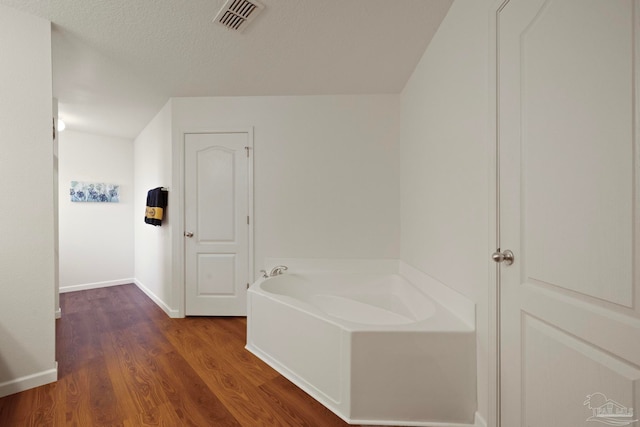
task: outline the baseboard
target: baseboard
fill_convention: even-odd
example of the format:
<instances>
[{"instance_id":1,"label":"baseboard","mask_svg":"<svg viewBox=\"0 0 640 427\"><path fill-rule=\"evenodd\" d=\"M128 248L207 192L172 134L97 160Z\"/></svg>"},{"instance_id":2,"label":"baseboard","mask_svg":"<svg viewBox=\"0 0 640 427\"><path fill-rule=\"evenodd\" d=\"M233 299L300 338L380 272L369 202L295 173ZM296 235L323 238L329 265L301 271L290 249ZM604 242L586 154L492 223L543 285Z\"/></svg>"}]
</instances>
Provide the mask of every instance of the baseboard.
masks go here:
<instances>
[{"instance_id":1,"label":"baseboard","mask_svg":"<svg viewBox=\"0 0 640 427\"><path fill-rule=\"evenodd\" d=\"M165 302L143 284L143 283L136 279L132 282L142 291L157 305L171 318L180 318L178 310L174 310L169 307Z\"/></svg>"},{"instance_id":2,"label":"baseboard","mask_svg":"<svg viewBox=\"0 0 640 427\"><path fill-rule=\"evenodd\" d=\"M130 278L125 278L127 279L122 279L110 281L97 282L93 283L81 284L77 285L63 286L59 288L59 292L64 293L85 290L115 286L134 283L134 279Z\"/></svg>"},{"instance_id":3,"label":"baseboard","mask_svg":"<svg viewBox=\"0 0 640 427\"><path fill-rule=\"evenodd\" d=\"M0 383L0 397L3 397L47 384L58 381L58 374L57 361L55 367L55 368L48 370L25 376L5 382Z\"/></svg>"},{"instance_id":4,"label":"baseboard","mask_svg":"<svg viewBox=\"0 0 640 427\"><path fill-rule=\"evenodd\" d=\"M475 415L473 424L459 423L430 422L418 422L410 423L404 422L392 423L386 422L376 423L376 421L366 422L355 420L345 420L352 424L358 424L363 427L367 426L376 427L383 427L387 425L393 425L405 427L411 426L434 427L487 427L486 423L477 411Z\"/></svg>"}]
</instances>

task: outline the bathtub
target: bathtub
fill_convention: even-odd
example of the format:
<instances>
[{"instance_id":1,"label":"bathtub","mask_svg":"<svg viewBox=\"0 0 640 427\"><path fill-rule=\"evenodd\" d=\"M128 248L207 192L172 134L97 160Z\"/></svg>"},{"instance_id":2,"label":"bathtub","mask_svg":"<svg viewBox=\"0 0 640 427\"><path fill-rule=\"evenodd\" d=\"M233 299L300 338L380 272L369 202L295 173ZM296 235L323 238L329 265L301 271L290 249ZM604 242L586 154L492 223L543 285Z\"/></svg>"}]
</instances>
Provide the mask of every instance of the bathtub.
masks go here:
<instances>
[{"instance_id":1,"label":"bathtub","mask_svg":"<svg viewBox=\"0 0 640 427\"><path fill-rule=\"evenodd\" d=\"M247 349L350 424L420 426L438 426L473 425L476 407L475 329L420 291L404 278L395 274L333 273L286 273L276 277L258 280L248 290L248 314Z\"/></svg>"}]
</instances>

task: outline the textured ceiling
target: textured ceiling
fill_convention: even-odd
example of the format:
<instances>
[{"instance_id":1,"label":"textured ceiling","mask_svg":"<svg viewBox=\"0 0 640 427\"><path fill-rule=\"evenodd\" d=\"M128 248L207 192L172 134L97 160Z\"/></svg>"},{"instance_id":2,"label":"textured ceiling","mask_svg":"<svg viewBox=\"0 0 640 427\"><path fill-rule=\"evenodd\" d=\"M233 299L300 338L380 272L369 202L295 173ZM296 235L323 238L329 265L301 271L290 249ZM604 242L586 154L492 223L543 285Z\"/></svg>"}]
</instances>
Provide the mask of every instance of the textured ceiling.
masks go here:
<instances>
[{"instance_id":1,"label":"textured ceiling","mask_svg":"<svg viewBox=\"0 0 640 427\"><path fill-rule=\"evenodd\" d=\"M134 138L170 97L188 96L322 95L328 94L399 93L402 89L450 6L453 0L263 0L265 8L244 33L237 33L211 22L225 0L0 0L4 4L53 21L52 43L54 94L60 101L60 115L71 129L101 134Z\"/></svg>"}]
</instances>

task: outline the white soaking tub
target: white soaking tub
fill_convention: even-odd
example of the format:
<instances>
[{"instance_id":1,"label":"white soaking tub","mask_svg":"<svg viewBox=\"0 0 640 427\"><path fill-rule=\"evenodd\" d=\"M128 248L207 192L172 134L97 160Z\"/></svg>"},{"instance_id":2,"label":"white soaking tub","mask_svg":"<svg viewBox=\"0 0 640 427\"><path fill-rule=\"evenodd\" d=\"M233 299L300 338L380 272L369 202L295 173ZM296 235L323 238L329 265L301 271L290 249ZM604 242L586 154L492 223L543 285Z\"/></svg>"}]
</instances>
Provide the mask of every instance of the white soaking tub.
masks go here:
<instances>
[{"instance_id":1,"label":"white soaking tub","mask_svg":"<svg viewBox=\"0 0 640 427\"><path fill-rule=\"evenodd\" d=\"M320 273L304 274L286 273L279 276L259 280L250 287L248 294L248 322L247 349L260 358L347 422L353 424L436 426L457 425L473 425L476 408L476 387L475 332L473 328L421 292L401 276L353 273Z\"/></svg>"}]
</instances>

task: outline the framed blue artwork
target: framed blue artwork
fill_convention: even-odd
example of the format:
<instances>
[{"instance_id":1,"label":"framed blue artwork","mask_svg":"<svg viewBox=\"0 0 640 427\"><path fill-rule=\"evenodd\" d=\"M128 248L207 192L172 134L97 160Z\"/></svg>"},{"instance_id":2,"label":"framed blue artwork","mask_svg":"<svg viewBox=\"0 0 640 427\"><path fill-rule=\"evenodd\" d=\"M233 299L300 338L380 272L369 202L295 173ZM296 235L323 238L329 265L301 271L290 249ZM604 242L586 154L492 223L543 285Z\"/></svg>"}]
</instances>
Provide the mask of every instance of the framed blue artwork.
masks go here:
<instances>
[{"instance_id":1,"label":"framed blue artwork","mask_svg":"<svg viewBox=\"0 0 640 427\"><path fill-rule=\"evenodd\" d=\"M70 192L71 202L98 202L115 203L119 202L119 185L103 183L95 183L87 182L71 181Z\"/></svg>"}]
</instances>

